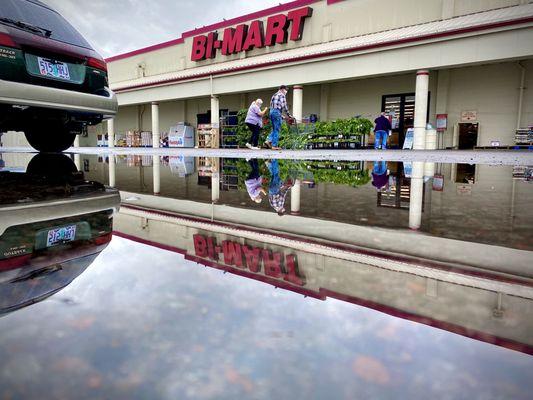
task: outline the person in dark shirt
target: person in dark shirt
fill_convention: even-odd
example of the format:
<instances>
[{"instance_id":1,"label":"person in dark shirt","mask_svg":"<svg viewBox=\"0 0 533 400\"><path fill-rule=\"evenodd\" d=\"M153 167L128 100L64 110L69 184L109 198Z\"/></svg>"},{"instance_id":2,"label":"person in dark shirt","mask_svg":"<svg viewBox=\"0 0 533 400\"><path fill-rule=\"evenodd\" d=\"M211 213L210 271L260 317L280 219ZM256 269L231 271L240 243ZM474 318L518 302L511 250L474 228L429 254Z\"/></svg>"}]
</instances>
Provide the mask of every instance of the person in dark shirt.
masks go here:
<instances>
[{"instance_id":1,"label":"person in dark shirt","mask_svg":"<svg viewBox=\"0 0 533 400\"><path fill-rule=\"evenodd\" d=\"M387 140L389 133L391 129L391 124L388 118L385 115L387 114L383 111L380 116L375 119L375 130L374 128L375 136L375 143L374 145L375 149L387 149Z\"/></svg>"},{"instance_id":2,"label":"person in dark shirt","mask_svg":"<svg viewBox=\"0 0 533 400\"><path fill-rule=\"evenodd\" d=\"M372 176L372 185L379 191L388 184L389 173L387 163L386 161L374 161L373 165Z\"/></svg>"}]
</instances>

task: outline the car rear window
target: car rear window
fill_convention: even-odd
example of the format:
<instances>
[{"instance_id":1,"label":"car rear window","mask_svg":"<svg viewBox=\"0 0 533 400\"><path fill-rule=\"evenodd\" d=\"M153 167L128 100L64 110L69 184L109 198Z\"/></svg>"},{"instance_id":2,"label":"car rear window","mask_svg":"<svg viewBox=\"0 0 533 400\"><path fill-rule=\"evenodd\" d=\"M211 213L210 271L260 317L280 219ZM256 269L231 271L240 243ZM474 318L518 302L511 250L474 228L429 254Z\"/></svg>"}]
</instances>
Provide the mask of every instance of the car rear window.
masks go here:
<instances>
[{"instance_id":1,"label":"car rear window","mask_svg":"<svg viewBox=\"0 0 533 400\"><path fill-rule=\"evenodd\" d=\"M58 13L36 2L25 0L1 0L0 13L0 17L9 18L16 21L20 21L43 28L53 31L50 38L55 40L82 47L91 48L88 42Z\"/></svg>"}]
</instances>

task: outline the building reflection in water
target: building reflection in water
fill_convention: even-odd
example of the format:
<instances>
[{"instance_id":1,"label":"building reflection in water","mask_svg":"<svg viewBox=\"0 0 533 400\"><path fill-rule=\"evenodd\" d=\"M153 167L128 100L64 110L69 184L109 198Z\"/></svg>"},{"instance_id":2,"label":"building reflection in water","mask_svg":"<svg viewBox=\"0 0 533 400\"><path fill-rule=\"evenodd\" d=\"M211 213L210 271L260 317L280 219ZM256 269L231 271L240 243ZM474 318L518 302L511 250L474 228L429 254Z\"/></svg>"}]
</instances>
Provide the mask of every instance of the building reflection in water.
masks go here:
<instances>
[{"instance_id":1,"label":"building reflection in water","mask_svg":"<svg viewBox=\"0 0 533 400\"><path fill-rule=\"evenodd\" d=\"M423 162L399 163L382 161L350 163L335 161L239 160L206 158L194 161L181 158L173 160L152 156L139 162L141 186L145 187L144 169L152 168L153 187L144 192L122 191L122 206L114 221L116 235L183 254L186 259L318 299L335 298L523 352L532 353L533 295L531 264L531 246L503 246L498 242L451 238L446 235L422 235L412 231L423 228L424 216L434 218L432 202L441 197L442 184L435 181L447 167ZM405 222L402 229L389 229L369 223L355 224L349 220L316 217L306 213L306 197L323 196L326 207L340 207L345 214L360 212L349 205L363 197L362 207L374 207L378 216L386 212ZM198 201L192 186L187 186L187 195L183 199L161 196L168 184L166 162L181 176L209 194ZM108 161L110 186L122 186L115 178L125 170L117 171L117 160L112 156ZM42 221L44 232L66 224ZM328 187L345 196L340 198L328 197ZM73 242L50 247L49 252L72 246ZM226 199L241 193L243 201L232 203ZM116 203L116 192L106 188L103 193L114 193ZM107 204L106 213L117 206ZM366 199L369 194L374 201L370 205ZM285 217L273 218L274 212ZM79 211L75 218L85 218ZM516 214L516 194L513 209Z\"/></svg>"},{"instance_id":2,"label":"building reflection in water","mask_svg":"<svg viewBox=\"0 0 533 400\"><path fill-rule=\"evenodd\" d=\"M112 218L120 203L120 197L117 190L107 188L97 182L86 180L77 167L82 162L76 157L74 162L64 154L37 154L31 160L25 172L0 171L0 314L7 313L42 300L62 289L83 272L109 243L112 236Z\"/></svg>"},{"instance_id":3,"label":"building reflection in water","mask_svg":"<svg viewBox=\"0 0 533 400\"><path fill-rule=\"evenodd\" d=\"M186 259L322 300L332 297L477 339L528 353L532 353L533 343L529 334L533 329L533 275L530 270L531 252L468 240L451 240L444 236L420 235L412 231L422 228L424 212L431 213L430 201L432 190L440 194L442 182L436 183L443 167L424 162L402 163L379 161L365 163L319 162L304 162L281 160L235 160L210 158L198 161L198 183L203 175L209 178L211 203L138 194L135 203L125 201L116 221L117 234L133 240L185 254ZM406 216L404 229L387 230L380 227L350 224L302 214L302 187L307 193L324 193L324 188L331 184L349 186L355 195L365 187L372 187L377 196L377 208ZM244 202L233 205L224 201L224 193L245 193ZM272 219L273 211L285 217Z\"/></svg>"}]
</instances>

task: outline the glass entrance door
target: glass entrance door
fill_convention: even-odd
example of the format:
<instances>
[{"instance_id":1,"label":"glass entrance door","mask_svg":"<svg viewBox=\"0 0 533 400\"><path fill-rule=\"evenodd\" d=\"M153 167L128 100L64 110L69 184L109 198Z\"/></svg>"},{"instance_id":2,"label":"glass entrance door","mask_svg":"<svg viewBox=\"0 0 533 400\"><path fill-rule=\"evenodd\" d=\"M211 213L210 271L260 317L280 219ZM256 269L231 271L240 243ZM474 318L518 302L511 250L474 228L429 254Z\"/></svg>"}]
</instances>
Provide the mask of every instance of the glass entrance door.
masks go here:
<instances>
[{"instance_id":1,"label":"glass entrance door","mask_svg":"<svg viewBox=\"0 0 533 400\"><path fill-rule=\"evenodd\" d=\"M400 148L402 147L407 129L414 127L414 119L415 97L415 93L403 93L405 94L386 95L382 96L382 111L384 111L388 114L391 121L392 131L392 135L389 139L389 147L394 148ZM428 112L429 110L429 96L428 98Z\"/></svg>"}]
</instances>

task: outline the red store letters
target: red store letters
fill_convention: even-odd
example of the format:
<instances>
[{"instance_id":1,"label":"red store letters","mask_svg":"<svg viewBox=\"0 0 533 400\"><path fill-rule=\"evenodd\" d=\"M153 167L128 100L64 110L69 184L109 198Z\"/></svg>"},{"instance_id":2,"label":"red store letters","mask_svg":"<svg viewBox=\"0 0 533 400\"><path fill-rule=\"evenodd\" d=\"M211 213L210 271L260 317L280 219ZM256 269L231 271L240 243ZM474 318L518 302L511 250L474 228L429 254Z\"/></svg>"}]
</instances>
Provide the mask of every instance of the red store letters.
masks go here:
<instances>
[{"instance_id":1,"label":"red store letters","mask_svg":"<svg viewBox=\"0 0 533 400\"><path fill-rule=\"evenodd\" d=\"M265 31L263 22L259 20L252 21L250 24L242 24L238 25L234 28L225 28L221 40L218 39L218 32L212 32L206 35L200 35L193 38L191 57L191 61L198 61L206 59L215 58L217 50L221 50L222 55L229 55L264 47L287 43L288 40L295 41L301 40L305 21L305 19L312 15L312 7L306 7L291 11L287 15L279 14L268 17Z\"/></svg>"},{"instance_id":2,"label":"red store letters","mask_svg":"<svg viewBox=\"0 0 533 400\"><path fill-rule=\"evenodd\" d=\"M220 253L222 255L224 264L242 269L247 269L254 273L260 273L263 267L265 275L273 278L282 279L287 282L300 286L305 286L305 279L300 273L298 269L296 256L290 254L285 256L279 252L273 252L267 249L256 247L252 247L227 240L222 242L222 246L217 245L216 239L198 234L193 235L195 253L197 257L207 258L218 261Z\"/></svg>"}]
</instances>

